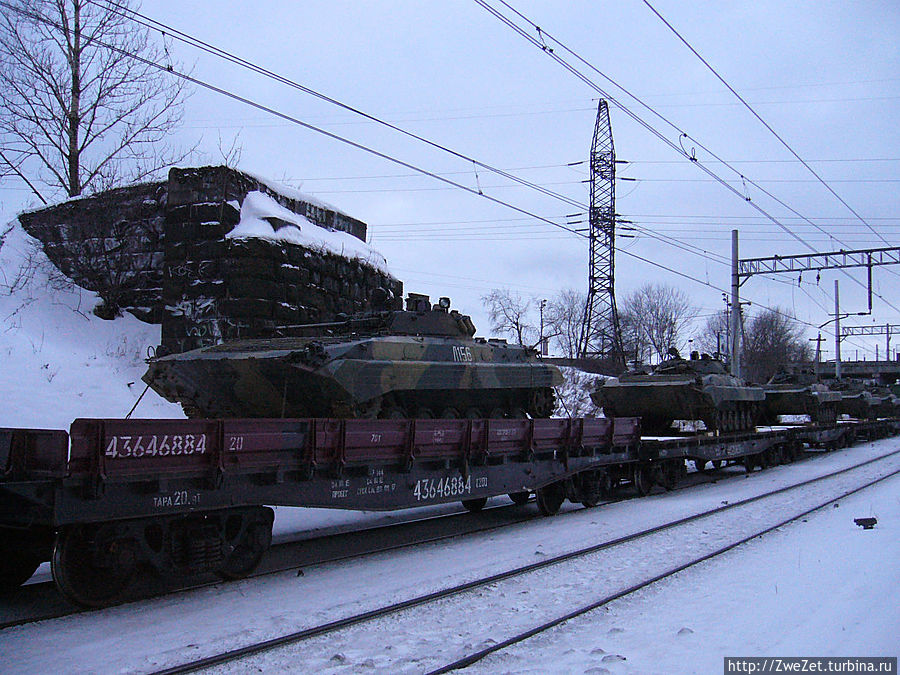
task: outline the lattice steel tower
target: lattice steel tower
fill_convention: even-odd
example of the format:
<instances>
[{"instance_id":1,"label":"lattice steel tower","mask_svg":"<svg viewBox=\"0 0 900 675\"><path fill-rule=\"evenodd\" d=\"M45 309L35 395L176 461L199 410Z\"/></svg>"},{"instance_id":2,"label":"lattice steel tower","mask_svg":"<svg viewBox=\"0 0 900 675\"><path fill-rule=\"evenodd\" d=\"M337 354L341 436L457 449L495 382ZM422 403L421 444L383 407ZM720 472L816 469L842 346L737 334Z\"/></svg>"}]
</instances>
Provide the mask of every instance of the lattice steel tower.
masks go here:
<instances>
[{"instance_id":1,"label":"lattice steel tower","mask_svg":"<svg viewBox=\"0 0 900 675\"><path fill-rule=\"evenodd\" d=\"M608 361L610 368L617 371L624 369L624 355L614 294L615 230L615 154L607 100L600 99L590 155L590 176L589 244L590 248L589 271L589 286L580 342L581 357Z\"/></svg>"}]
</instances>

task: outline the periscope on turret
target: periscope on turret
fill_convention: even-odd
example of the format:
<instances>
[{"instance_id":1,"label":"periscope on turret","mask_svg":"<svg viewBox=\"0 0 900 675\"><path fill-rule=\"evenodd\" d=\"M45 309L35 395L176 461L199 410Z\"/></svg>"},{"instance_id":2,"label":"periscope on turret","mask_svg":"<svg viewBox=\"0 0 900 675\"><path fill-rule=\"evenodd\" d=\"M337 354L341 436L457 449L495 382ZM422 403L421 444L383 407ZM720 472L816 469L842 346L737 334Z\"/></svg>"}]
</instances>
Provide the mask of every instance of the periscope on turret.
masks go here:
<instances>
[{"instance_id":1,"label":"periscope on turret","mask_svg":"<svg viewBox=\"0 0 900 675\"><path fill-rule=\"evenodd\" d=\"M325 323L281 327L281 337L232 341L179 354L159 355L151 359L143 380L165 399L180 403L189 417L350 417L415 418L550 417L555 403L554 387L563 381L558 368L542 362L534 349L477 337L470 317L450 308L450 299L444 298L432 306L428 296L410 293L404 310L369 313Z\"/></svg>"}]
</instances>

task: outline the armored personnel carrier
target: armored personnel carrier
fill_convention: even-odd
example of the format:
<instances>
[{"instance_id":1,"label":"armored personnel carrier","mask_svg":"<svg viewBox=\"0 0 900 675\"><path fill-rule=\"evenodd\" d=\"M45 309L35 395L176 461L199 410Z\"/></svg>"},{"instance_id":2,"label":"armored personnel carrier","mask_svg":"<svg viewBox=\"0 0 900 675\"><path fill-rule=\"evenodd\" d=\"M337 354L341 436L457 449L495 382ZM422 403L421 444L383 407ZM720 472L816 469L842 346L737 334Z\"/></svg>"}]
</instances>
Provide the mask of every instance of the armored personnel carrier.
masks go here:
<instances>
[{"instance_id":1,"label":"armored personnel carrier","mask_svg":"<svg viewBox=\"0 0 900 675\"><path fill-rule=\"evenodd\" d=\"M628 416L641 416L643 431L653 434L671 434L674 420L703 421L708 431L731 432L754 429L765 395L762 387L747 384L742 380L727 373L724 363L705 354L692 353L690 360L685 360L673 349L670 353L675 357L662 362L650 371L634 370L608 380L590 395L595 404L602 407L607 417Z\"/></svg>"},{"instance_id":2,"label":"armored personnel carrier","mask_svg":"<svg viewBox=\"0 0 900 675\"><path fill-rule=\"evenodd\" d=\"M875 419L880 416L893 416L888 413L888 408L893 409L893 405L886 405L889 394L885 388L884 393L877 393L860 380L844 379L832 383L831 387L840 393L841 399L839 406L839 412L852 418L861 419Z\"/></svg>"},{"instance_id":3,"label":"armored personnel carrier","mask_svg":"<svg viewBox=\"0 0 900 675\"><path fill-rule=\"evenodd\" d=\"M470 317L451 309L448 297L433 306L426 295L409 294L405 311L379 312L330 323L287 327L291 335L269 339L242 340L151 359L143 380L166 399L180 403L189 417L421 417L549 417L556 403L553 388L563 381L557 367L540 362L536 350L474 337L475 329Z\"/></svg>"},{"instance_id":4,"label":"armored personnel carrier","mask_svg":"<svg viewBox=\"0 0 900 675\"><path fill-rule=\"evenodd\" d=\"M810 421L825 424L833 424L836 420L840 408L842 397L840 392L831 390L827 385L817 382L814 373L789 374L785 371L779 371L764 385L765 395L765 421L769 424L777 424L779 415L809 415Z\"/></svg>"}]
</instances>

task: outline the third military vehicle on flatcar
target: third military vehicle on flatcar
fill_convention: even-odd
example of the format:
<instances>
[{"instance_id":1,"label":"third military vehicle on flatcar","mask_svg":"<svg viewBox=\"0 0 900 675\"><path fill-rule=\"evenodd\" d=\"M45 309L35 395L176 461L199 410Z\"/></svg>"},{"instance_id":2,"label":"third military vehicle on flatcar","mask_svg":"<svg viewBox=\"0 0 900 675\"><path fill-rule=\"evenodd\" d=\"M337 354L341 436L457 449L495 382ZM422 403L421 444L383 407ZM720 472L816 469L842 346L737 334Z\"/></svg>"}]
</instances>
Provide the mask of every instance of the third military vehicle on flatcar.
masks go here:
<instances>
[{"instance_id":1,"label":"third military vehicle on flatcar","mask_svg":"<svg viewBox=\"0 0 900 675\"><path fill-rule=\"evenodd\" d=\"M741 379L728 374L723 363L705 354L692 353L690 361L683 359L673 350L674 358L663 361L649 372L645 370L633 370L614 378L607 379L591 396L595 404L602 407L607 417L635 416L642 418L643 431L658 434L673 433L673 424L676 420L703 421L708 431L731 432L753 430L760 412L765 393L761 387L747 384Z\"/></svg>"}]
</instances>

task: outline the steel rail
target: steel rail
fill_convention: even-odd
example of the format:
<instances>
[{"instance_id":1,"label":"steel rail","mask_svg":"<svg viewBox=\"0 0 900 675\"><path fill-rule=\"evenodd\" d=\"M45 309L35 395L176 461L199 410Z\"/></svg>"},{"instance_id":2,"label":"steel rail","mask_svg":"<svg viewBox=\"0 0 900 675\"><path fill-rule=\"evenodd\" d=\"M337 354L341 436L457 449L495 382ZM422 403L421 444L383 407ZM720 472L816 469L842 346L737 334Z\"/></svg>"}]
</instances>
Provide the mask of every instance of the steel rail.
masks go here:
<instances>
[{"instance_id":1,"label":"steel rail","mask_svg":"<svg viewBox=\"0 0 900 675\"><path fill-rule=\"evenodd\" d=\"M730 551L752 540L793 522L840 500L900 474L899 469L826 501L799 514L790 517L778 523L688 562L672 568L647 580L583 606L564 615L553 619L477 652L473 653L432 671L428 671L427 675L439 675L472 665L491 654L528 639L532 637L619 599L627 596L671 576Z\"/></svg>"},{"instance_id":2,"label":"steel rail","mask_svg":"<svg viewBox=\"0 0 900 675\"><path fill-rule=\"evenodd\" d=\"M306 538L280 542L271 547L267 557L295 548L314 546L316 542L334 541L370 533L399 532L401 537L404 529L410 530L428 523L441 522L450 523L455 520L459 520L470 526L461 530L438 535L412 537L408 540L339 554L309 561L302 564L284 564L251 573L245 578L257 578L302 568L303 566L327 564L445 540L450 538L485 532L530 520L538 516L531 512L504 522L487 524L481 523L468 512L455 512L447 514L418 517L401 522L375 526L369 526ZM64 610L0 621L0 631L17 626L103 610L108 608L82 608L68 605ZM211 587L225 582L218 580L178 586L166 592L155 594L149 597L161 597ZM48 592L54 585L51 580L22 586L18 591L37 594ZM521 508L513 504L501 504L485 507L482 512L513 510ZM118 606L147 599L139 596L110 606Z\"/></svg>"},{"instance_id":3,"label":"steel rail","mask_svg":"<svg viewBox=\"0 0 900 675\"><path fill-rule=\"evenodd\" d=\"M235 661L242 658L363 623L421 605L440 600L501 581L530 573L548 567L627 543L704 518L841 475L900 454L900 449L852 466L794 484L662 524L634 533L555 556L550 558L381 607L242 647L156 671L151 675L179 675ZM737 543L702 559L697 560L668 573L670 575L741 544ZM472 663L497 650L492 648L479 653ZM519 635L519 641L526 639L537 632ZM624 593L603 600L608 603ZM771 530L766 530L746 539L751 539ZM447 668L451 669L465 666L461 663ZM601 605L593 602L591 607L581 613ZM555 621L554 626L567 619L562 618ZM802 514L785 521L789 522L803 516ZM655 579L644 583L642 587L659 579ZM444 669L434 672L448 672ZM836 500L831 499L826 504Z\"/></svg>"}]
</instances>

